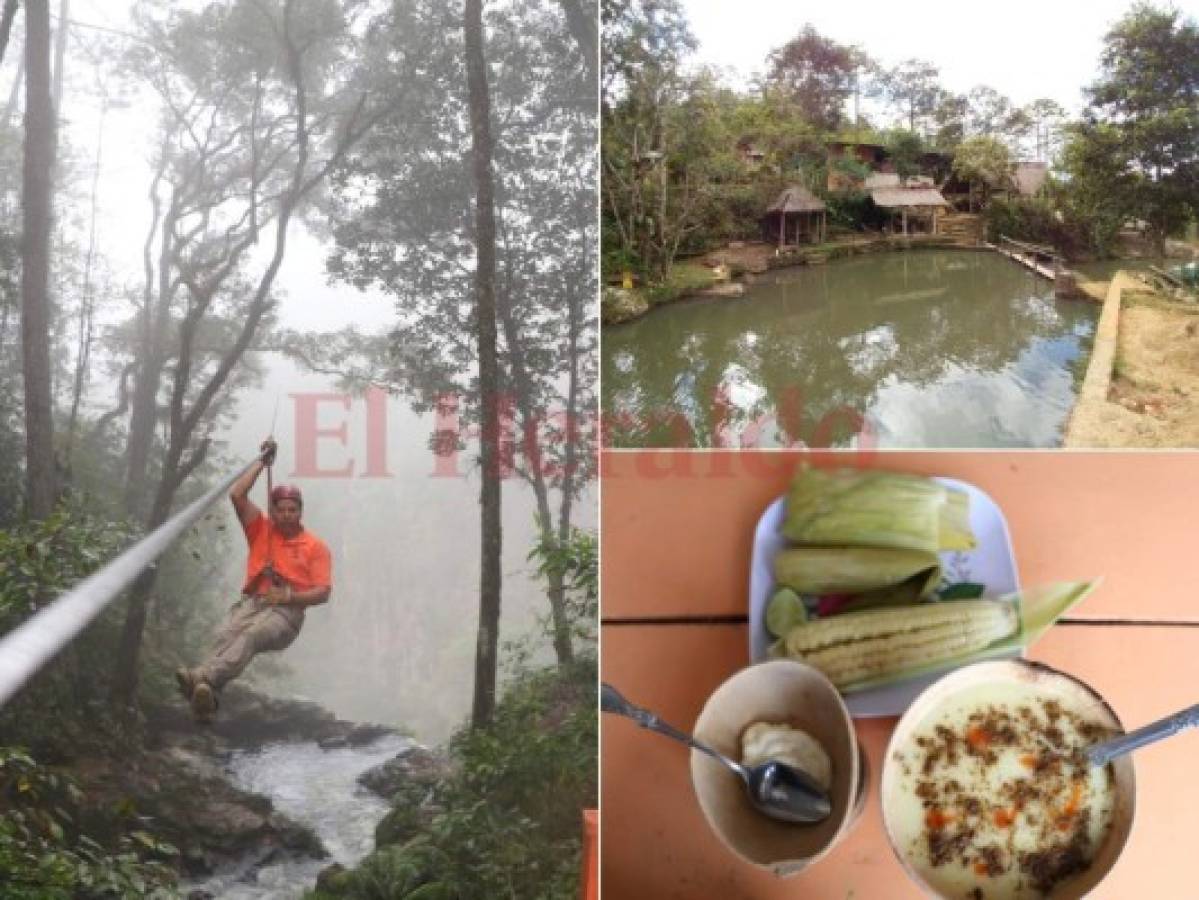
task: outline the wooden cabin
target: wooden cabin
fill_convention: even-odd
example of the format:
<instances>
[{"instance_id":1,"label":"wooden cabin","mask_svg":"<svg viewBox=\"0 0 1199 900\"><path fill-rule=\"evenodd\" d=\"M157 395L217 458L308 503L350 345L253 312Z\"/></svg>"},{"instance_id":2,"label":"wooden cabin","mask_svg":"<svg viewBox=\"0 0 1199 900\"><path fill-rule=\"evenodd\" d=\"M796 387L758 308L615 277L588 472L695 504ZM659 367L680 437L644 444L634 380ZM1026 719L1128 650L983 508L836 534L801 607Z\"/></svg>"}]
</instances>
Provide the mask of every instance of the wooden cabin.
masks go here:
<instances>
[{"instance_id":1,"label":"wooden cabin","mask_svg":"<svg viewBox=\"0 0 1199 900\"><path fill-rule=\"evenodd\" d=\"M780 248L789 244L822 243L827 233L826 205L803 186L794 185L785 189L767 210L761 221L763 239L767 242L776 242Z\"/></svg>"},{"instance_id":2,"label":"wooden cabin","mask_svg":"<svg viewBox=\"0 0 1199 900\"><path fill-rule=\"evenodd\" d=\"M857 189L863 187L856 180L838 169L836 162L843 159L850 159L867 166L874 172L893 170L889 162L889 154L885 146L880 144L843 141L833 141L826 144L827 179L827 191L832 192Z\"/></svg>"}]
</instances>

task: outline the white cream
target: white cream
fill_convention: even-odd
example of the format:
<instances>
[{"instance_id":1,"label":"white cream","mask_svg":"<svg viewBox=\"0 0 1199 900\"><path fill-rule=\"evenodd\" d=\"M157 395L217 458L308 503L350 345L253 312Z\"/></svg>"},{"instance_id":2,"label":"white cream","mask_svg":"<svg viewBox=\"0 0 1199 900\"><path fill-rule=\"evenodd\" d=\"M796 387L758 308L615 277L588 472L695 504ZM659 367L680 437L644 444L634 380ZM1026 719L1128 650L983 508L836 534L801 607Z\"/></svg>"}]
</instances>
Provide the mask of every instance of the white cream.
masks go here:
<instances>
[{"instance_id":1,"label":"white cream","mask_svg":"<svg viewBox=\"0 0 1199 900\"><path fill-rule=\"evenodd\" d=\"M804 731L786 724L759 722L748 726L742 736L742 763L748 767L771 761L781 762L807 772L825 791L830 788L832 781L832 765L827 753L817 740Z\"/></svg>"},{"instance_id":2,"label":"white cream","mask_svg":"<svg viewBox=\"0 0 1199 900\"><path fill-rule=\"evenodd\" d=\"M944 897L972 900L1020 900L1045 897L1044 888L1065 878L1061 870L1085 868L1104 838L1113 816L1114 788L1109 769L1090 767L1077 752L1107 735L1096 710L1076 706L1044 687L1006 681L972 686L950 696L919 723L905 749L896 752L897 775L885 803L896 843L913 868Z\"/></svg>"}]
</instances>

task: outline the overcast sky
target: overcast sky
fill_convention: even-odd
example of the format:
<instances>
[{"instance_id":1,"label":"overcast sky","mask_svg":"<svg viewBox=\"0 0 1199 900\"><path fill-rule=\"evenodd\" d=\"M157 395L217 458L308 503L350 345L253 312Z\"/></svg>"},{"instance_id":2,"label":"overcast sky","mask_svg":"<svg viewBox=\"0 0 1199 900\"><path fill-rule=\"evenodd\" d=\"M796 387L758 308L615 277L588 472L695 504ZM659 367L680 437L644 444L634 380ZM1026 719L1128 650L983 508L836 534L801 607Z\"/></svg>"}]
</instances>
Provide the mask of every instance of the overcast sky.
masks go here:
<instances>
[{"instance_id":1,"label":"overcast sky","mask_svg":"<svg viewBox=\"0 0 1199 900\"><path fill-rule=\"evenodd\" d=\"M1056 100L1073 113L1082 107L1081 89L1096 78L1103 34L1134 5L1130 0L1011 0L987 4L957 0L924 0L914 3L867 0L813 3L779 0L682 0L699 43L699 61L732 69L742 80L765 69L766 55L810 24L821 34L844 44L856 44L886 67L912 57L929 61L940 69L943 86L961 94L980 84L990 85L1020 106L1041 96ZM1184 0L1174 6L1190 16L1199 15L1199 0Z\"/></svg>"}]
</instances>

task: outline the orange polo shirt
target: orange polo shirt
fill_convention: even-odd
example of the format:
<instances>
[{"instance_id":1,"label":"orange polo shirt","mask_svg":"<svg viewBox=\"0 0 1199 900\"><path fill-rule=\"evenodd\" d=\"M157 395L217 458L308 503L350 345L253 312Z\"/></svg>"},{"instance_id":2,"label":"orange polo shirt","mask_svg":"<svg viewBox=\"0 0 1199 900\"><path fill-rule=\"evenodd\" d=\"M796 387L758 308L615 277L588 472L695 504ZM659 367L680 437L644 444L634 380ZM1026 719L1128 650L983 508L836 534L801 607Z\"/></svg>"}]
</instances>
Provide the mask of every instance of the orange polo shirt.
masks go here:
<instances>
[{"instance_id":1,"label":"orange polo shirt","mask_svg":"<svg viewBox=\"0 0 1199 900\"><path fill-rule=\"evenodd\" d=\"M274 570L295 590L306 590L316 586L331 587L331 555L323 541L304 528L293 538L285 538L264 513L243 528L249 547L246 581L242 589L243 593L265 594L270 586L269 578L257 578L269 560Z\"/></svg>"}]
</instances>

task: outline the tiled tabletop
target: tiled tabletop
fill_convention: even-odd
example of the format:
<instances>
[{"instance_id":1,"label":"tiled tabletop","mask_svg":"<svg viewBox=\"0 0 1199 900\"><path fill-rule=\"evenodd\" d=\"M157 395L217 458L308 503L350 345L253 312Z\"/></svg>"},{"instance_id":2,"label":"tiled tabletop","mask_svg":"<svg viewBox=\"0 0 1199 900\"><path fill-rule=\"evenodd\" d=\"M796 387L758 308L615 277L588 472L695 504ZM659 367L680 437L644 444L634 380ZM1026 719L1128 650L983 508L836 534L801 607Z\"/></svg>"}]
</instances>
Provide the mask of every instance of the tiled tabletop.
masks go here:
<instances>
[{"instance_id":1,"label":"tiled tabletop","mask_svg":"<svg viewBox=\"0 0 1199 900\"><path fill-rule=\"evenodd\" d=\"M1128 728L1199 702L1199 526L1199 462L1194 455L1163 453L1085 454L1081 453L877 453L865 463L895 470L951 476L977 484L1000 504L1011 530L1022 585L1104 576L1104 584L1031 649L1029 656L1082 678L1107 698ZM797 455L772 453L753 461L734 454L606 453L602 498L602 678L673 724L689 728L713 688L748 662L746 613L749 557L754 526L765 505L784 492ZM809 900L902 900L921 896L895 861L882 831L877 776L895 718L857 721L857 731L870 763L871 781L867 810L848 838L820 863L795 878L779 880L734 858L709 831L691 789L686 749L611 715L602 718L601 886L607 900L802 898ZM1191 777L1199 751L1199 731L1145 749L1137 755L1137 818L1129 844L1116 867L1093 896L1101 900L1184 900L1199 895L1186 861L1199 827L1199 780Z\"/></svg>"}]
</instances>

